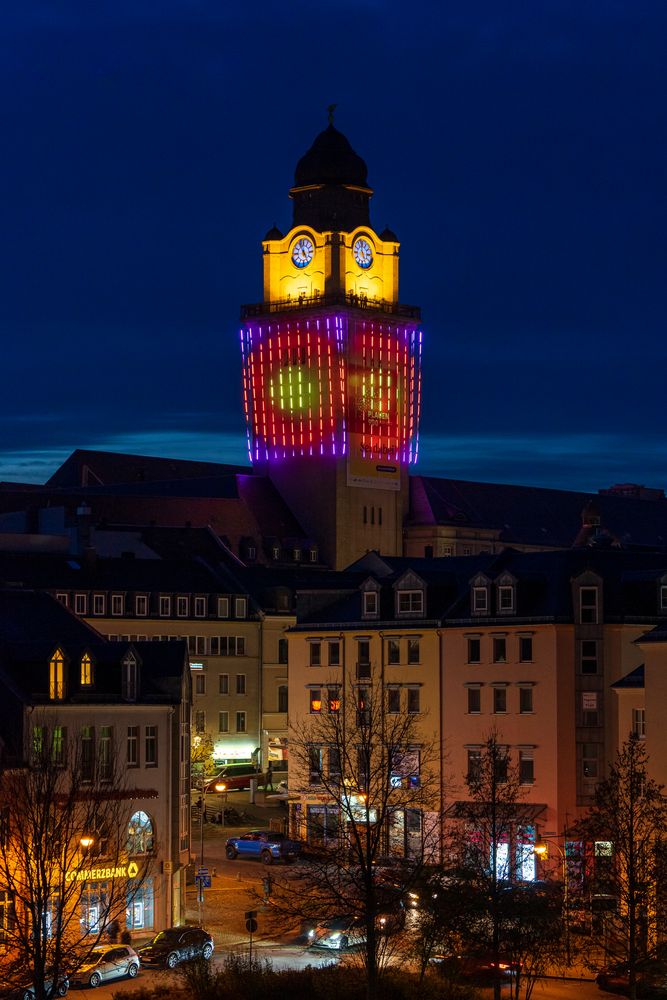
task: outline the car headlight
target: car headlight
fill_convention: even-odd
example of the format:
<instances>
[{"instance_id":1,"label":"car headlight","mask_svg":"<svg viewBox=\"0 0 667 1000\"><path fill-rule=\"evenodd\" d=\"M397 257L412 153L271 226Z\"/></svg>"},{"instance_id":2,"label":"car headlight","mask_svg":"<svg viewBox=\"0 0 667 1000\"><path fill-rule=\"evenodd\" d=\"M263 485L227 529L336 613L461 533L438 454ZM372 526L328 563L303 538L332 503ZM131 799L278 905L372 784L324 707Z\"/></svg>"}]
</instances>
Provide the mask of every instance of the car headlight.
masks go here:
<instances>
[{"instance_id":1,"label":"car headlight","mask_svg":"<svg viewBox=\"0 0 667 1000\"><path fill-rule=\"evenodd\" d=\"M308 931L308 937L312 938L313 937L315 936L315 931L316 930L312 929Z\"/></svg>"},{"instance_id":2,"label":"car headlight","mask_svg":"<svg viewBox=\"0 0 667 1000\"><path fill-rule=\"evenodd\" d=\"M330 939L332 940L336 940L340 938L341 936L341 932L332 932L334 933L330 934Z\"/></svg>"}]
</instances>

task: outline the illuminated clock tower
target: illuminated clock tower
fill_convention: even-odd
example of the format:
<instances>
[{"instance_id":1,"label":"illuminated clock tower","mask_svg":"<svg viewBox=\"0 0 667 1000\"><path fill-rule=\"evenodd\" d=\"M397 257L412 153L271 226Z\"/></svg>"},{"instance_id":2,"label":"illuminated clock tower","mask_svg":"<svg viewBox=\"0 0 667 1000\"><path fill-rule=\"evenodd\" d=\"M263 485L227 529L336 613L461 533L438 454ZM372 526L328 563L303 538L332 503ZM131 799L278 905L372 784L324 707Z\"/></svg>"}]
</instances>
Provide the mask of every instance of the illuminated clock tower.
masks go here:
<instances>
[{"instance_id":1,"label":"illuminated clock tower","mask_svg":"<svg viewBox=\"0 0 667 1000\"><path fill-rule=\"evenodd\" d=\"M399 243L394 233L386 229L378 235L370 224L367 167L331 120L298 163L290 196L293 201L293 225L285 235L273 227L262 241L264 269L263 302L242 308L243 385L250 461L271 478L305 528L317 542L324 559L338 569L374 548L387 555L402 555L402 529L408 501L408 466L417 460L420 405L421 330L419 308L398 304Z\"/></svg>"}]
</instances>

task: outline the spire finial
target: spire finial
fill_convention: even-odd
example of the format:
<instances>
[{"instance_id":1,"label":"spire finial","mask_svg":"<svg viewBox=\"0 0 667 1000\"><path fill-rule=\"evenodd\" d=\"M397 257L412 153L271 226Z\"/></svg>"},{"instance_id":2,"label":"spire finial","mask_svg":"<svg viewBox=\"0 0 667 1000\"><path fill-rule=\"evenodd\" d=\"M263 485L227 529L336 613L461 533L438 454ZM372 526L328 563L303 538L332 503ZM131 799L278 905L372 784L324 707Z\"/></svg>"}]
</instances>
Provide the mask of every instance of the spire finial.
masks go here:
<instances>
[{"instance_id":1,"label":"spire finial","mask_svg":"<svg viewBox=\"0 0 667 1000\"><path fill-rule=\"evenodd\" d=\"M337 105L335 104L331 104L327 107L328 117L328 124L333 126L334 118L334 113L336 109Z\"/></svg>"}]
</instances>

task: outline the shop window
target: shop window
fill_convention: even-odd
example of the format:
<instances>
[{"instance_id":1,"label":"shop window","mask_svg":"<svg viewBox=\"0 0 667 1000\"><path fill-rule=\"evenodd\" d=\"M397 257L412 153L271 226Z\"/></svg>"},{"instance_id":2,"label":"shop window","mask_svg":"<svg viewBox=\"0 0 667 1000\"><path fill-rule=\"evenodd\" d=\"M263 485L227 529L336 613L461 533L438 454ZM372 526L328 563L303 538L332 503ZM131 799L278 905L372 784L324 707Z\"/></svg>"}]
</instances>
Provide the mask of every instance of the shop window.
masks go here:
<instances>
[{"instance_id":1,"label":"shop window","mask_svg":"<svg viewBox=\"0 0 667 1000\"><path fill-rule=\"evenodd\" d=\"M519 662L532 662L533 658L533 640L532 636L519 636Z\"/></svg>"},{"instance_id":2,"label":"shop window","mask_svg":"<svg viewBox=\"0 0 667 1000\"><path fill-rule=\"evenodd\" d=\"M129 822L127 830L127 842L126 847L128 855L132 856L136 855L153 853L154 847L154 829L152 819L147 813L142 810L137 810L132 816Z\"/></svg>"},{"instance_id":3,"label":"shop window","mask_svg":"<svg viewBox=\"0 0 667 1000\"><path fill-rule=\"evenodd\" d=\"M128 930L142 931L152 929L154 925L154 899L153 878L147 877L138 887L133 888L131 882L129 883L126 900L126 912L125 923Z\"/></svg>"}]
</instances>

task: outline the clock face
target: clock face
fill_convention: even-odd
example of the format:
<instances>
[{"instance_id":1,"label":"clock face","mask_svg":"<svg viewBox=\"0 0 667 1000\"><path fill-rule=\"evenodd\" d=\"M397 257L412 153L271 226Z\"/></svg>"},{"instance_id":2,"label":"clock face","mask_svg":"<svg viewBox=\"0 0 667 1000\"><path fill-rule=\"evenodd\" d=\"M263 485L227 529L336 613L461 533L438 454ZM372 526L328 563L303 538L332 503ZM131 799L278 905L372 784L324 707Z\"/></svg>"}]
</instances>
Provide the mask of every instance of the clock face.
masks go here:
<instances>
[{"instance_id":1,"label":"clock face","mask_svg":"<svg viewBox=\"0 0 667 1000\"><path fill-rule=\"evenodd\" d=\"M364 239L359 239L354 243L353 250L354 258L358 265L363 268L368 268L371 266L373 259L372 250L368 241Z\"/></svg>"},{"instance_id":2,"label":"clock face","mask_svg":"<svg viewBox=\"0 0 667 1000\"><path fill-rule=\"evenodd\" d=\"M292 251L292 262L299 268L304 268L312 261L314 254L314 246L311 240L303 236L295 242Z\"/></svg>"}]
</instances>

